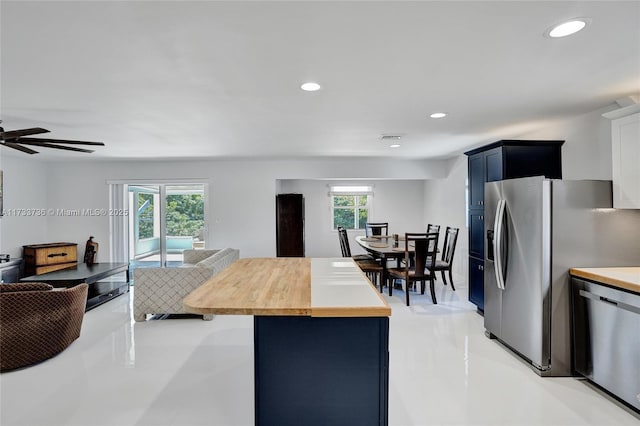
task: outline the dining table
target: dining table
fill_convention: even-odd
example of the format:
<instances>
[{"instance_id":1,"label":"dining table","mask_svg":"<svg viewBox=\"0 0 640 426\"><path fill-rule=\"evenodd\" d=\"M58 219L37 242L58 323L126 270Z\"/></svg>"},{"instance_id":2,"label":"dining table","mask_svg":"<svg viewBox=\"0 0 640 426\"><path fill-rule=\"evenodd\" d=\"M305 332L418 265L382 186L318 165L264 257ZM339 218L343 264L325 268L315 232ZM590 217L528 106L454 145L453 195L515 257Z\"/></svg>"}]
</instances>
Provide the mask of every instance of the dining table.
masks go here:
<instances>
[{"instance_id":1,"label":"dining table","mask_svg":"<svg viewBox=\"0 0 640 426\"><path fill-rule=\"evenodd\" d=\"M380 235L378 236L356 236L355 240L360 246L375 258L381 260L382 272L382 276L380 282L380 292L383 292L383 285L387 282L388 274L388 262L396 260L396 267L401 268L401 261L406 256L404 235L400 236L390 235ZM392 296L393 285L388 285L388 296ZM410 255L413 250L411 244L408 249Z\"/></svg>"}]
</instances>

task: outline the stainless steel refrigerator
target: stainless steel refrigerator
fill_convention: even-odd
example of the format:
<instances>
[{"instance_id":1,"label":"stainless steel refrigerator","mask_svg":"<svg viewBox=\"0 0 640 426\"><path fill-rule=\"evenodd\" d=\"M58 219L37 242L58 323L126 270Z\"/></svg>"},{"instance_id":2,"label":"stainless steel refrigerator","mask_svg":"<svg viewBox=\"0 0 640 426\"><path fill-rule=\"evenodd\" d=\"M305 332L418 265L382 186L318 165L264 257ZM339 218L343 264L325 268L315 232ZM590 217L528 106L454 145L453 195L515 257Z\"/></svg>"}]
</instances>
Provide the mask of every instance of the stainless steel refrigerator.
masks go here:
<instances>
[{"instance_id":1,"label":"stainless steel refrigerator","mask_svg":"<svg viewBox=\"0 0 640 426\"><path fill-rule=\"evenodd\" d=\"M546 179L542 176L485 183L485 252L484 285L485 297L484 326L489 337L498 339L529 362L537 373L544 376L572 376L571 361L569 267L584 267L638 266L640 259L638 232L640 228L640 210L617 210L612 208L612 183L608 181L575 181Z\"/></svg>"}]
</instances>

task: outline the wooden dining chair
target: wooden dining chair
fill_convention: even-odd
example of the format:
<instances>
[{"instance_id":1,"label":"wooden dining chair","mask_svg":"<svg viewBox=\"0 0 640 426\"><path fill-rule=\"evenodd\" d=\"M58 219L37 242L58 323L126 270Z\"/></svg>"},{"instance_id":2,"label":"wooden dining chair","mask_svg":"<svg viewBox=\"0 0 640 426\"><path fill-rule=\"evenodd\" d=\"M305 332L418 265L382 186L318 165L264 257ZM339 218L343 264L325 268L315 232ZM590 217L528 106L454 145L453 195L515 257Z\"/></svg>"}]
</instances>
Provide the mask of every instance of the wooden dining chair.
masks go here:
<instances>
[{"instance_id":1,"label":"wooden dining chair","mask_svg":"<svg viewBox=\"0 0 640 426\"><path fill-rule=\"evenodd\" d=\"M442 258L441 260L436 260L435 267L435 271L440 271L443 279L444 285L447 285L447 281L445 277L445 271L448 271L451 287L455 292L455 289L452 277L452 267L459 229L460 228L454 228L447 226L445 233L445 237L443 245Z\"/></svg>"},{"instance_id":2,"label":"wooden dining chair","mask_svg":"<svg viewBox=\"0 0 640 426\"><path fill-rule=\"evenodd\" d=\"M438 233L439 235L440 229L440 225L434 224L429 223L427 226L427 233Z\"/></svg>"},{"instance_id":3,"label":"wooden dining chair","mask_svg":"<svg viewBox=\"0 0 640 426\"><path fill-rule=\"evenodd\" d=\"M429 279L430 285L430 290L433 303L437 304L434 285L435 275L435 266L438 242L438 233L405 233L405 260L403 268L393 268L388 270L388 278L391 280L399 279L404 281L405 285L406 306L410 306L410 300L409 293L410 285L420 282L421 286L421 294L424 294L425 288L425 281Z\"/></svg>"},{"instance_id":4,"label":"wooden dining chair","mask_svg":"<svg viewBox=\"0 0 640 426\"><path fill-rule=\"evenodd\" d=\"M338 227L338 233L342 256L351 258L355 260L357 265L374 284L374 286L380 285L380 290L382 293L382 276L383 268L372 256L365 254L352 256L351 253L346 229L342 227Z\"/></svg>"},{"instance_id":5,"label":"wooden dining chair","mask_svg":"<svg viewBox=\"0 0 640 426\"><path fill-rule=\"evenodd\" d=\"M374 236L383 236L381 235L388 236L388 226L389 228L388 222L367 222L365 225L365 234L367 237Z\"/></svg>"},{"instance_id":6,"label":"wooden dining chair","mask_svg":"<svg viewBox=\"0 0 640 426\"><path fill-rule=\"evenodd\" d=\"M368 254L361 254L352 256L346 228L338 226L338 232L341 251L343 257L350 257L357 261L362 260L375 260L372 256Z\"/></svg>"}]
</instances>

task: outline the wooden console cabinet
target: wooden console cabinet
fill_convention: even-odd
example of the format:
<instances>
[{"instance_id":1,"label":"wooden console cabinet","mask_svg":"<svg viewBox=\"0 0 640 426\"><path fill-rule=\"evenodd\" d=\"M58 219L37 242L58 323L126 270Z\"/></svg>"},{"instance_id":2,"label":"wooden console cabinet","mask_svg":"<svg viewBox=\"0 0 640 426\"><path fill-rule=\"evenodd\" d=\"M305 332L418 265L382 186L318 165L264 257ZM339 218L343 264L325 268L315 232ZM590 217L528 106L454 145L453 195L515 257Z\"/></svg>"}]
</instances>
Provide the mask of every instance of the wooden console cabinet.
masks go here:
<instances>
[{"instance_id":1,"label":"wooden console cabinet","mask_svg":"<svg viewBox=\"0 0 640 426\"><path fill-rule=\"evenodd\" d=\"M54 243L27 245L23 246L24 270L25 275L37 275L68 268L73 267L77 265L77 243L60 242Z\"/></svg>"}]
</instances>

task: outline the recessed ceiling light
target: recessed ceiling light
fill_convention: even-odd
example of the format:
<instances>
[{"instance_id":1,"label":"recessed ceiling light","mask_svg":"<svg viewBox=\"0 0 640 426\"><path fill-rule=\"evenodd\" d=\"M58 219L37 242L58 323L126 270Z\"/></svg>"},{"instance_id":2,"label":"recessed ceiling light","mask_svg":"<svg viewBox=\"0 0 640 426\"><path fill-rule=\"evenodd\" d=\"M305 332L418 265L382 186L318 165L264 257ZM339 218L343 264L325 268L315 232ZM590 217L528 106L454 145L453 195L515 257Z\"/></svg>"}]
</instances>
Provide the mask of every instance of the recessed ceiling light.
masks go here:
<instances>
[{"instance_id":1,"label":"recessed ceiling light","mask_svg":"<svg viewBox=\"0 0 640 426\"><path fill-rule=\"evenodd\" d=\"M399 148L400 146L400 144L392 144L391 143L390 148Z\"/></svg>"},{"instance_id":2,"label":"recessed ceiling light","mask_svg":"<svg viewBox=\"0 0 640 426\"><path fill-rule=\"evenodd\" d=\"M317 83L313 82L307 82L301 85L301 89L305 91L316 91L320 90L321 86Z\"/></svg>"},{"instance_id":3,"label":"recessed ceiling light","mask_svg":"<svg viewBox=\"0 0 640 426\"><path fill-rule=\"evenodd\" d=\"M555 25L550 28L545 32L545 36L553 38L557 38L564 37L574 34L583 29L592 21L587 18L574 18L567 21Z\"/></svg>"},{"instance_id":4,"label":"recessed ceiling light","mask_svg":"<svg viewBox=\"0 0 640 426\"><path fill-rule=\"evenodd\" d=\"M442 112L431 113L430 117L436 119L443 118L447 116L447 114L443 112Z\"/></svg>"}]
</instances>

